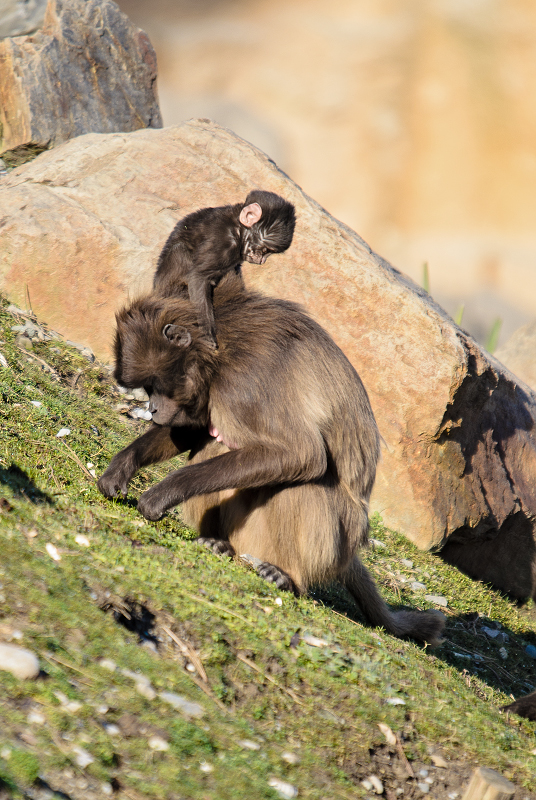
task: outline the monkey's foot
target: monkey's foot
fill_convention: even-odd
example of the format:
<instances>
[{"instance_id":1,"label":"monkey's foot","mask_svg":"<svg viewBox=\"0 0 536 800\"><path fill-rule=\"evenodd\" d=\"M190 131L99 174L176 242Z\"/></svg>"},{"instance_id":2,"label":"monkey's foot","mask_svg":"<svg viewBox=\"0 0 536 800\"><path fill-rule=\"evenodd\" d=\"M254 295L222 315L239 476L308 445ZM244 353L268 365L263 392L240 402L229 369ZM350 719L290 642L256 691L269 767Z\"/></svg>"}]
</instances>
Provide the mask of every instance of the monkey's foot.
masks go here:
<instances>
[{"instance_id":1,"label":"monkey's foot","mask_svg":"<svg viewBox=\"0 0 536 800\"><path fill-rule=\"evenodd\" d=\"M294 583L288 574L276 566L268 562L261 562L256 568L257 573L266 580L274 583L279 589L292 592L297 596L299 593Z\"/></svg>"},{"instance_id":2,"label":"monkey's foot","mask_svg":"<svg viewBox=\"0 0 536 800\"><path fill-rule=\"evenodd\" d=\"M235 554L235 550L234 549L227 540L217 539L213 538L199 537L194 541L199 544L207 548L215 554L226 556L233 558Z\"/></svg>"}]
</instances>

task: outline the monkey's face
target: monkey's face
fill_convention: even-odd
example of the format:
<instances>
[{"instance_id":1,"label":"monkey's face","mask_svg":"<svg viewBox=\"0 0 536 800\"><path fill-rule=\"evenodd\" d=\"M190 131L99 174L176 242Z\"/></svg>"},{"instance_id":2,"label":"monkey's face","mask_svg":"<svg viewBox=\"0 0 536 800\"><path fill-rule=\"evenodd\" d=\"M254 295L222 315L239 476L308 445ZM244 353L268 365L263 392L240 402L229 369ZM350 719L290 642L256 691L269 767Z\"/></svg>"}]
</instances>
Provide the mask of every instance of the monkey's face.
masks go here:
<instances>
[{"instance_id":1,"label":"monkey's face","mask_svg":"<svg viewBox=\"0 0 536 800\"><path fill-rule=\"evenodd\" d=\"M294 206L275 194L263 191L254 191L249 194L245 205L240 214L239 219L241 225L242 259L254 264L264 264L270 254L283 252L291 245L295 224L295 213Z\"/></svg>"},{"instance_id":2,"label":"monkey's face","mask_svg":"<svg viewBox=\"0 0 536 800\"><path fill-rule=\"evenodd\" d=\"M185 327L173 324L158 326L141 315L132 314L124 321L119 317L116 344L116 365L115 376L119 383L129 388L144 387L149 397L149 410L155 423L162 426L204 426L208 420L208 396L207 383L199 367L198 359L192 351L192 336Z\"/></svg>"}]
</instances>

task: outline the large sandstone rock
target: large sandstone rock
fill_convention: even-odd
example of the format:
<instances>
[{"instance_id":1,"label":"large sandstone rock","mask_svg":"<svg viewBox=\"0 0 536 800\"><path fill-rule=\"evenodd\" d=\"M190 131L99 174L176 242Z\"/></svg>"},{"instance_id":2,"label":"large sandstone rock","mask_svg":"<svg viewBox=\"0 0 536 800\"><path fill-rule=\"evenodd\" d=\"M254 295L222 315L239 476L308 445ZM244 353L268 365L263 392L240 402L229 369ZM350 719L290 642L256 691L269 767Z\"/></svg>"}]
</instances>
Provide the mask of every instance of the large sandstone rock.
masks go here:
<instances>
[{"instance_id":1,"label":"large sandstone rock","mask_svg":"<svg viewBox=\"0 0 536 800\"><path fill-rule=\"evenodd\" d=\"M171 128L110 135L91 134L70 141L12 172L0 182L0 282L12 300L24 305L27 290L34 310L70 339L87 342L99 354L109 356L116 307L150 286L157 256L176 220L199 207L241 200L251 188L260 187L280 193L296 204L298 220L294 243L286 253L271 257L264 267L245 266L245 277L250 286L303 303L332 334L354 364L365 381L385 444L372 504L389 524L424 548L440 548L449 540L445 555L471 572L521 597L534 593L534 516L536 512L536 397L472 340L421 289L375 254L357 234L338 222L308 197L260 151L209 121L201 120Z\"/></svg>"},{"instance_id":2,"label":"large sandstone rock","mask_svg":"<svg viewBox=\"0 0 536 800\"><path fill-rule=\"evenodd\" d=\"M0 153L24 145L31 145L44 148L88 132L132 131L144 127L162 127L156 91L156 57L147 35L131 23L112 0L49 0L42 29L32 36L9 38L0 42Z\"/></svg>"}]
</instances>

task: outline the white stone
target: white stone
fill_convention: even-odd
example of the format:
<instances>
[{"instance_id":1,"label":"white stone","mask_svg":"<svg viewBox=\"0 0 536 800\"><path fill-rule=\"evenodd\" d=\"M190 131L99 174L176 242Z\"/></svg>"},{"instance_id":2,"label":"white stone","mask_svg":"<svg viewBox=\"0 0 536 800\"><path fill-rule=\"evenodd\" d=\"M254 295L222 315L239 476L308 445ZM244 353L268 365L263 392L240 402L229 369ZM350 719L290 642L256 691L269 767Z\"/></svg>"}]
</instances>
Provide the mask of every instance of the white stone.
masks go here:
<instances>
[{"instance_id":1,"label":"white stone","mask_svg":"<svg viewBox=\"0 0 536 800\"><path fill-rule=\"evenodd\" d=\"M300 763L300 759L298 755L292 752L286 751L282 753L282 760L292 765L296 765L296 764Z\"/></svg>"},{"instance_id":2,"label":"white stone","mask_svg":"<svg viewBox=\"0 0 536 800\"><path fill-rule=\"evenodd\" d=\"M39 661L35 655L30 651L15 645L7 644L0 644L0 669L9 672L20 680L36 678L40 671Z\"/></svg>"},{"instance_id":3,"label":"white stone","mask_svg":"<svg viewBox=\"0 0 536 800\"><path fill-rule=\"evenodd\" d=\"M442 596L434 595L425 595L425 599L429 602L442 607L448 607L448 602L446 598Z\"/></svg>"},{"instance_id":4,"label":"white stone","mask_svg":"<svg viewBox=\"0 0 536 800\"><path fill-rule=\"evenodd\" d=\"M148 743L149 748L155 751L160 752L164 752L169 750L169 743L161 737L156 735L154 735L149 738Z\"/></svg>"},{"instance_id":5,"label":"white stone","mask_svg":"<svg viewBox=\"0 0 536 800\"><path fill-rule=\"evenodd\" d=\"M104 658L98 662L101 667L110 671L113 672L116 670L117 666L115 662L113 660Z\"/></svg>"},{"instance_id":6,"label":"white stone","mask_svg":"<svg viewBox=\"0 0 536 800\"><path fill-rule=\"evenodd\" d=\"M277 791L280 796L286 800L290 800L298 796L298 791L293 785L289 783L276 778L273 778L268 781L269 785Z\"/></svg>"},{"instance_id":7,"label":"white stone","mask_svg":"<svg viewBox=\"0 0 536 800\"><path fill-rule=\"evenodd\" d=\"M71 431L69 428L61 428L56 435L57 438L61 438L70 435Z\"/></svg>"},{"instance_id":8,"label":"white stone","mask_svg":"<svg viewBox=\"0 0 536 800\"><path fill-rule=\"evenodd\" d=\"M372 786L372 787L376 794L382 794L384 790L383 784L381 780L375 775L370 775L368 779Z\"/></svg>"},{"instance_id":9,"label":"white stone","mask_svg":"<svg viewBox=\"0 0 536 800\"><path fill-rule=\"evenodd\" d=\"M78 746L74 746L73 751L76 757L75 760L78 766L83 769L93 763L94 759L89 752L82 748Z\"/></svg>"},{"instance_id":10,"label":"white stone","mask_svg":"<svg viewBox=\"0 0 536 800\"><path fill-rule=\"evenodd\" d=\"M257 743L250 740L239 740L238 743L239 746L245 749L256 751L260 750L261 746Z\"/></svg>"},{"instance_id":11,"label":"white stone","mask_svg":"<svg viewBox=\"0 0 536 800\"><path fill-rule=\"evenodd\" d=\"M57 547L51 543L46 543L45 548L48 554L53 560L57 562L61 561L61 556L58 551Z\"/></svg>"},{"instance_id":12,"label":"white stone","mask_svg":"<svg viewBox=\"0 0 536 800\"><path fill-rule=\"evenodd\" d=\"M161 692L159 696L163 700L171 705L175 709L180 711L189 717L201 718L205 713L203 707L196 703L189 701L182 696L171 692Z\"/></svg>"}]
</instances>

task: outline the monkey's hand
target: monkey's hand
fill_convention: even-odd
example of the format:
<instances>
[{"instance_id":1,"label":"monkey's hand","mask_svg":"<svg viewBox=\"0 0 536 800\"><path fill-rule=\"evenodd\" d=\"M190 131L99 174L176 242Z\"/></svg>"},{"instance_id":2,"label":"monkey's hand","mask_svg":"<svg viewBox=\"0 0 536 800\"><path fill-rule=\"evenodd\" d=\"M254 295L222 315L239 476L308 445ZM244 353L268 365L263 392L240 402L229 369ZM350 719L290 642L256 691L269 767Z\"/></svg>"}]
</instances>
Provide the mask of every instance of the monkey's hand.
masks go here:
<instances>
[{"instance_id":1,"label":"monkey's hand","mask_svg":"<svg viewBox=\"0 0 536 800\"><path fill-rule=\"evenodd\" d=\"M162 495L162 492L158 490L158 485L146 491L139 498L137 506L139 512L147 519L153 521L160 520L169 506L170 505L165 503L165 499Z\"/></svg>"},{"instance_id":2,"label":"monkey's hand","mask_svg":"<svg viewBox=\"0 0 536 800\"><path fill-rule=\"evenodd\" d=\"M121 495L123 497L127 497L128 484L132 475L132 470L128 467L126 463L120 464L112 462L97 482L97 486L104 496L111 498Z\"/></svg>"}]
</instances>

